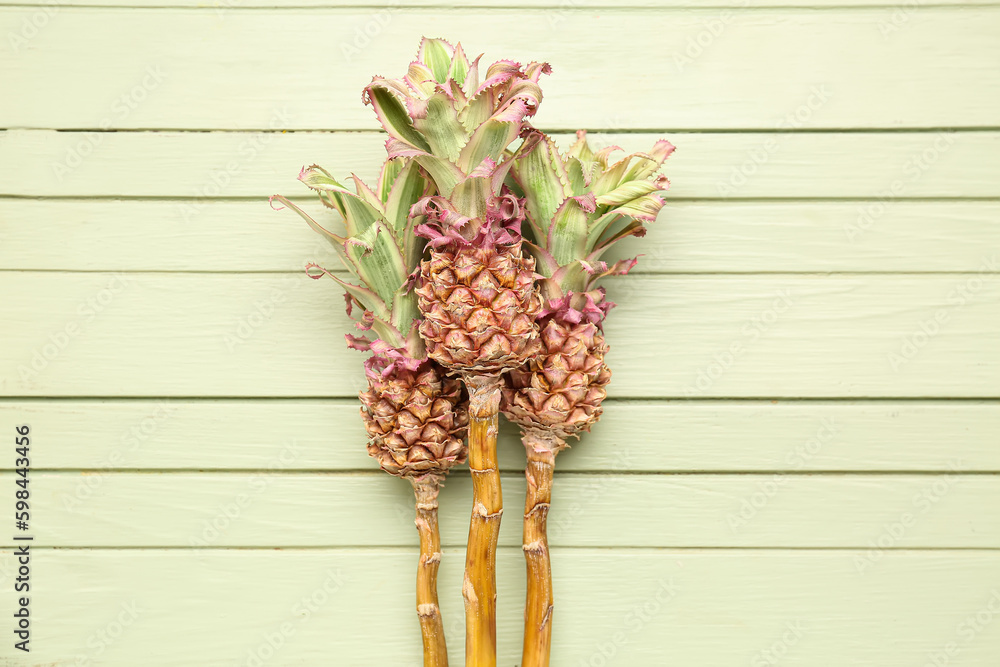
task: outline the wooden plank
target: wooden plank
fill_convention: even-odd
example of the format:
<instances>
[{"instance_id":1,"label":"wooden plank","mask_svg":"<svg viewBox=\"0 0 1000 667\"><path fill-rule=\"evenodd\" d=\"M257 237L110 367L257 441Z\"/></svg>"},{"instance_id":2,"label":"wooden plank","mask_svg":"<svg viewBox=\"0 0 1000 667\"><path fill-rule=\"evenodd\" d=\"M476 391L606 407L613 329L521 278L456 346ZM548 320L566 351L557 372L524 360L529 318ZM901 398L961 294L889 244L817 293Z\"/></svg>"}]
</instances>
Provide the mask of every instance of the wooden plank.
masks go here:
<instances>
[{"instance_id":1,"label":"wooden plank","mask_svg":"<svg viewBox=\"0 0 1000 667\"><path fill-rule=\"evenodd\" d=\"M191 226L202 224L203 209L216 198L265 197L278 193L308 197L309 191L295 180L302 166L318 162L339 176L354 172L371 180L384 158L383 135L372 133L266 133L212 132L90 133L14 130L0 133L0 194L47 197L176 197L175 214ZM679 147L664 170L672 182L670 198L846 197L879 199L891 208L898 200L919 197L1000 197L1000 132L830 133L722 133L694 134L673 132L662 134L606 134L595 137L594 145L619 145L629 151L645 150L664 135ZM558 141L565 146L570 137L559 134ZM885 217L874 210L875 221Z\"/></svg>"},{"instance_id":2,"label":"wooden plank","mask_svg":"<svg viewBox=\"0 0 1000 667\"><path fill-rule=\"evenodd\" d=\"M819 12L800 8L766 10L668 9L656 11L565 11L506 8L399 10L348 9L217 12L170 9L64 9L0 63L0 87L10 95L0 114L1 127L197 129L371 129L376 124L371 110L362 105L358 96L373 74L402 75L428 25L444 36L465 37L470 52L486 52L487 63L498 58L551 61L556 73L545 82L546 99L535 120L539 127L569 130L578 128L635 129L660 127L770 129L781 123L805 128L995 127L1000 71L994 66L1000 56L1000 12L994 7L925 9L909 12L898 26L891 10L844 9ZM19 34L34 8L0 8L0 34ZM327 75L318 85L315 67L323 67Z\"/></svg>"},{"instance_id":3,"label":"wooden plank","mask_svg":"<svg viewBox=\"0 0 1000 667\"><path fill-rule=\"evenodd\" d=\"M636 402L608 400L601 420L590 434L559 456L559 471L636 472L703 471L805 472L810 471L951 471L954 464L966 471L1000 471L1000 448L995 447L995 434L1000 431L1000 403L965 401L650 401ZM366 441L355 400L288 400L274 401L161 399L157 400L56 400L0 402L0 432L12 432L14 425L30 423L38 446L33 451L32 464L36 469L145 470L261 470L280 463L287 470L370 470L375 466L362 445ZM520 470L525 462L516 430L504 423L499 448L503 470ZM15 460L1 459L0 468L10 470Z\"/></svg>"},{"instance_id":4,"label":"wooden plank","mask_svg":"<svg viewBox=\"0 0 1000 667\"><path fill-rule=\"evenodd\" d=\"M554 665L623 664L650 667L666 664L742 665L780 655L788 665L845 664L863 667L908 667L921 664L952 641L962 651L949 665L986 667L1000 660L1000 624L967 625L967 618L989 608L1000 560L995 552L901 552L891 554L861 576L852 563L862 552L625 551L556 549L553 554L556 603L553 631ZM412 573L416 550L86 550L58 551L39 549L31 556L38 580L33 580L31 660L8 658L7 665L76 664L81 656L109 667L250 664L254 655L265 664L328 665L333 650L338 664L375 664L420 667L419 630L413 615ZM515 665L520 657L524 565L516 549L501 549L498 560L500 588L498 619L499 664ZM440 595L453 664L463 664L463 613L460 593L463 550L447 550L441 566ZM13 595L0 595L0 614L11 617ZM15 558L3 550L0 567L11 572ZM270 652L269 638L280 647Z\"/></svg>"},{"instance_id":5,"label":"wooden plank","mask_svg":"<svg viewBox=\"0 0 1000 667\"><path fill-rule=\"evenodd\" d=\"M985 256L982 274L894 276L876 279L864 275L660 276L639 276L610 282L609 295L620 304L606 323L607 336L612 349L608 359L616 375L609 395L628 398L787 397L1000 397L1000 350L989 335L1000 319L1000 281L995 280L996 257ZM315 282L302 275L262 274L130 274L0 273L0 293L5 294L5 344L0 351L0 393L7 396L249 397L254 396L350 397L363 388L362 355L344 348L343 333L350 330L340 291L332 281Z\"/></svg>"},{"instance_id":6,"label":"wooden plank","mask_svg":"<svg viewBox=\"0 0 1000 667\"><path fill-rule=\"evenodd\" d=\"M309 198L309 191L295 180L302 166L318 162L338 176L354 172L371 181L384 158L383 135L372 133L113 132L99 133L11 130L0 133L0 195L72 197L176 197L174 214L191 227L204 226L205 208L217 198L250 197L263 199L277 193ZM664 135L679 147L663 171L671 178L670 198L868 198L881 200L891 208L901 199L937 197L999 197L1000 189L1000 132L800 133L669 133L657 134L606 134L595 137L594 145L619 145L630 152L647 149ZM871 214L877 222L885 218L876 207ZM567 146L570 136L558 134L560 145ZM262 208L261 219L279 219Z\"/></svg>"},{"instance_id":7,"label":"wooden plank","mask_svg":"<svg viewBox=\"0 0 1000 667\"><path fill-rule=\"evenodd\" d=\"M635 273L843 272L976 271L984 248L1000 247L1000 203L979 201L812 202L703 202L673 201L643 239L628 239L617 253L621 256L643 255ZM272 215L259 201L207 201L196 220L186 221L176 202L166 200L0 199L0 269L115 271L301 271L308 260L334 267L339 264L332 249L290 213ZM312 206L315 215L333 222L333 216ZM233 250L238 238L239 252Z\"/></svg>"},{"instance_id":8,"label":"wooden plank","mask_svg":"<svg viewBox=\"0 0 1000 667\"><path fill-rule=\"evenodd\" d=\"M557 474L549 520L549 540L558 546L691 547L812 547L889 548L1000 548L1000 475L963 474L960 469L944 474L687 474L665 475L607 474ZM35 472L31 478L34 545L44 546L103 547L252 547L409 546L418 543L412 527L412 490L410 485L380 472L356 473L284 472L280 458L257 472ZM444 544L461 548L467 539L471 484L467 473L453 473L441 496L441 531ZM504 522L499 540L505 545L520 545L524 477L512 471L502 478L512 518ZM14 473L4 472L0 481L13 489ZM17 546L6 535L0 545Z\"/></svg>"}]
</instances>

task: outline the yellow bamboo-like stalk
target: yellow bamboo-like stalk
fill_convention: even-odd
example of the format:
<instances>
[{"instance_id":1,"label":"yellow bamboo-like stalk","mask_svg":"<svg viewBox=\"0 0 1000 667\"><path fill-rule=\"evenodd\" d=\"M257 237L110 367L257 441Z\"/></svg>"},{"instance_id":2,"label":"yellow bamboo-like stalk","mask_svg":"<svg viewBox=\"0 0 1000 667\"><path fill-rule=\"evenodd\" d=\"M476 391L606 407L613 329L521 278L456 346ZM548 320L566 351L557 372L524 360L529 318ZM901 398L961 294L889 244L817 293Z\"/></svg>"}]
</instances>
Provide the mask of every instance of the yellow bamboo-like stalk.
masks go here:
<instances>
[{"instance_id":1,"label":"yellow bamboo-like stalk","mask_svg":"<svg viewBox=\"0 0 1000 667\"><path fill-rule=\"evenodd\" d=\"M552 621L554 607L550 557L547 539L547 517L551 501L551 493L556 454L567 445L559 436L535 429L526 429L522 434L522 441L526 449L527 461L525 472L527 485L522 546L526 562L527 580L523 649L521 667L548 667L551 647Z\"/></svg>"},{"instance_id":2,"label":"yellow bamboo-like stalk","mask_svg":"<svg viewBox=\"0 0 1000 667\"><path fill-rule=\"evenodd\" d=\"M463 593L466 611L466 667L496 667L496 586L495 571L496 551L503 506L496 447L500 393L500 378L496 376L468 376L466 382L470 397L469 406L469 455L468 460L473 482L473 504L467 549L467 557Z\"/></svg>"},{"instance_id":3,"label":"yellow bamboo-like stalk","mask_svg":"<svg viewBox=\"0 0 1000 667\"><path fill-rule=\"evenodd\" d=\"M441 545L438 521L438 495L442 479L434 474L417 478L412 478L416 501L416 516L415 523L420 537L420 556L417 572L416 607L423 638L424 667L447 667L448 659L442 615L438 604L437 577L441 554Z\"/></svg>"}]
</instances>

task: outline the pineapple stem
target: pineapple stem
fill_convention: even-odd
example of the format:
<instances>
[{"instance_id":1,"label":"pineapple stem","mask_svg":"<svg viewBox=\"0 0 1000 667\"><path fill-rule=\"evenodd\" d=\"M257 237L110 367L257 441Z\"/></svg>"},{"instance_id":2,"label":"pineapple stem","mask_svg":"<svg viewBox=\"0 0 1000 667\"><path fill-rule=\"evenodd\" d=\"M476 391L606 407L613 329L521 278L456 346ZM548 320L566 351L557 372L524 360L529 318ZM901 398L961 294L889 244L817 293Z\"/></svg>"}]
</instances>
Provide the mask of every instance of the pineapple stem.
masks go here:
<instances>
[{"instance_id":1,"label":"pineapple stem","mask_svg":"<svg viewBox=\"0 0 1000 667\"><path fill-rule=\"evenodd\" d=\"M501 380L499 376L469 376L464 377L469 394L469 465L473 482L473 509L471 515L463 593L466 611L466 667L496 667L496 582L495 573L496 551L502 512L502 495L496 450Z\"/></svg>"},{"instance_id":2,"label":"pineapple stem","mask_svg":"<svg viewBox=\"0 0 1000 667\"><path fill-rule=\"evenodd\" d=\"M549 663L551 640L553 606L553 593L550 558L547 540L547 516L551 501L551 492L556 454L567 445L556 435L535 429L526 429L522 434L522 441L526 449L527 459L525 474L527 483L522 546L526 561L527 585L522 667L547 667Z\"/></svg>"},{"instance_id":3,"label":"pineapple stem","mask_svg":"<svg viewBox=\"0 0 1000 667\"><path fill-rule=\"evenodd\" d=\"M415 523L420 537L420 555L416 581L416 607L423 639L424 667L447 667L448 660L442 616L438 603L437 586L437 577L441 554L441 543L438 522L438 496L442 477L432 474L410 479L414 488L416 504L416 516Z\"/></svg>"}]
</instances>

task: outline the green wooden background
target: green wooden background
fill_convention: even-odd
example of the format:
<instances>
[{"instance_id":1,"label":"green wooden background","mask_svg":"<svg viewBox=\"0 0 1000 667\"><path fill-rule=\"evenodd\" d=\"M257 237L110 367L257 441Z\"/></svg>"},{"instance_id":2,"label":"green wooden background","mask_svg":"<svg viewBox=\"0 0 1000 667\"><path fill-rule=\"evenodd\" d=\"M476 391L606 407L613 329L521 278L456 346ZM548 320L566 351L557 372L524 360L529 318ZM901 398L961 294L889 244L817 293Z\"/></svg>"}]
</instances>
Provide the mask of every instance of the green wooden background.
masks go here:
<instances>
[{"instance_id":1,"label":"green wooden background","mask_svg":"<svg viewBox=\"0 0 1000 667\"><path fill-rule=\"evenodd\" d=\"M344 348L342 300L333 283L310 282L301 269L308 260L335 266L334 256L294 215L269 211L265 198L277 192L311 200L294 177L305 163L371 178L381 158L382 140L359 92L372 76L401 74L422 34L462 40L469 52L553 63L536 125L561 134L586 127L596 143L638 150L665 136L679 148L665 169L673 183L668 205L646 239L622 251L645 253L635 275L608 285L619 306L607 326L615 378L603 423L561 459L550 517L556 592L554 666L996 667L1000 652L1000 6L987 1L741 0L477 0L471 6L436 0L340 5L332 0L165 0L143 8L134 0L74 0L52 5L0 2L0 443L0 547L0 665L116 666L419 665L419 633L412 606L416 539L409 487L372 468L356 412L361 356ZM27 656L12 650L13 424L33 426L33 651ZM499 553L501 666L518 664L523 576L519 539L523 454L512 429L501 441L507 511ZM461 664L463 625L460 583L470 491L467 473L457 472L442 494L442 604L455 664Z\"/></svg>"}]
</instances>

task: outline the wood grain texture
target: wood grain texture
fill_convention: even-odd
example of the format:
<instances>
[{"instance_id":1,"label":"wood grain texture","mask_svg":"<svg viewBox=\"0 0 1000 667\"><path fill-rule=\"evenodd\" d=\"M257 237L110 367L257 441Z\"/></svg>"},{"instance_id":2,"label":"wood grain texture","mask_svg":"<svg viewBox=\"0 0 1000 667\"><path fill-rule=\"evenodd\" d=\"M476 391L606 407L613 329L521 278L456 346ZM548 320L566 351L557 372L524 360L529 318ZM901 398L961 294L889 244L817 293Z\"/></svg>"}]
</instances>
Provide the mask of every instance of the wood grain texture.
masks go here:
<instances>
[{"instance_id":1,"label":"wood grain texture","mask_svg":"<svg viewBox=\"0 0 1000 667\"><path fill-rule=\"evenodd\" d=\"M895 276L873 280L866 276L638 276L610 283L609 297L620 304L608 319L609 362L616 376L609 395L629 398L786 397L1000 397L1000 351L989 334L1000 320L1000 283L993 273L936 276ZM340 290L332 281L314 282L303 275L259 274L134 274L9 272L0 274L0 291L6 295L5 344L0 351L0 394L7 396L246 396L348 397L362 390L361 355L345 348L342 334L350 330ZM995 266L998 258L985 256L984 265Z\"/></svg>"},{"instance_id":2,"label":"wood grain texture","mask_svg":"<svg viewBox=\"0 0 1000 667\"><path fill-rule=\"evenodd\" d=\"M791 114L793 124L810 128L995 127L1000 71L994 66L1000 55L1000 8L956 8L924 8L908 15L903 29L887 34L879 26L892 19L892 10L845 9L819 12L807 9L754 10L680 9L634 11L564 11L502 8L418 11L405 9L281 10L218 13L198 10L67 8L0 63L0 88L13 92L0 113L1 127L200 129L372 129L374 116L358 99L373 73L401 76L428 26L437 34L464 40L471 53L486 52L487 63L498 58L551 61L556 73L544 83L546 98L535 120L538 127L556 129L720 128L771 129ZM0 8L0 34L16 33L34 8ZM316 85L319 65L328 73L325 84Z\"/></svg>"},{"instance_id":3,"label":"wood grain texture","mask_svg":"<svg viewBox=\"0 0 1000 667\"><path fill-rule=\"evenodd\" d=\"M984 248L1000 248L1000 203L980 201L898 201L887 203L874 201L746 202L671 202L644 238L623 241L616 256L642 255L634 273L827 272L966 272L979 270ZM175 200L0 199L0 269L87 271L205 271L216 272L279 271L299 272L309 260L331 267L339 266L334 250L291 213L272 213L262 201L210 201L189 221ZM309 205L318 218L335 225L334 216Z\"/></svg>"},{"instance_id":4,"label":"wood grain texture","mask_svg":"<svg viewBox=\"0 0 1000 667\"><path fill-rule=\"evenodd\" d=\"M549 520L555 582L554 666L720 666L995 667L1000 661L1000 351L995 342L1000 319L1000 126L1000 7L995 0L884 3L876 0L683 0L474 0L355 0L166 0L153 9L128 0L0 1L0 129L0 405L0 433L27 421L33 432L32 654L26 660L0 648L0 666L420 665L412 572L417 555L411 487L374 469L356 411L362 355L345 350L341 290L300 274L307 260L337 266L334 255L291 213L268 211L266 197L277 192L310 201L295 175L307 163L372 179L385 153L374 116L357 98L372 74L399 75L427 28L478 53L553 62L536 126L554 130L590 129L593 143L642 150L664 135L679 147L667 166L670 202L648 236L620 251L645 255L635 276L608 283L616 302L607 330L615 379L602 421L559 459ZM461 586L471 482L462 468L443 489L441 599L454 664L462 664ZM525 577L518 520L500 529L498 664L515 665L520 651ZM500 463L509 506L522 505L524 453L515 431L506 424L500 435ZM0 616L11 619L15 556L3 547L0 557ZM0 458L0 489L13 488L12 458Z\"/></svg>"},{"instance_id":5,"label":"wood grain texture","mask_svg":"<svg viewBox=\"0 0 1000 667\"><path fill-rule=\"evenodd\" d=\"M609 401L598 425L559 457L559 471L669 472L680 471L813 472L836 471L950 471L953 464L968 472L1000 472L1000 448L996 447L996 433L1000 431L1000 403L967 401ZM280 463L283 470L373 470L375 465L364 449L365 436L355 400L158 400L76 400L0 401L0 432L11 432L16 424L29 423L41 446L35 450L33 465L40 470L266 470ZM516 429L504 422L498 446L502 471L514 471L524 467L524 454ZM0 459L0 469L10 470L14 460Z\"/></svg>"},{"instance_id":6,"label":"wood grain texture","mask_svg":"<svg viewBox=\"0 0 1000 667\"><path fill-rule=\"evenodd\" d=\"M385 155L382 134L311 132L271 133L237 132L60 132L41 130L10 130L0 133L0 195L55 197L176 197L174 212L192 228L205 225L202 210L216 199L238 197L266 198L276 193L309 198L310 192L295 179L303 166L318 163L340 177L354 172L372 181ZM629 152L648 149L658 138L667 137L678 147L663 169L673 182L667 198L875 198L892 206L901 199L937 197L1000 197L1000 131L954 132L683 133L665 131L661 133L616 134L612 132L593 137L594 146L620 145ZM571 135L556 135L561 146L567 147ZM266 220L269 211L258 214Z\"/></svg>"},{"instance_id":7,"label":"wood grain texture","mask_svg":"<svg viewBox=\"0 0 1000 667\"><path fill-rule=\"evenodd\" d=\"M964 474L960 470L946 474L881 476L874 474L691 474L661 475L556 473L549 522L549 541L554 547L607 546L612 533L615 547L1000 548L1000 476ZM278 462L273 470L225 473L203 472L36 472L32 477L35 545L86 547L245 547L416 546L411 487L377 470L366 473L283 473ZM468 473L458 472L450 476L440 496L440 529L444 546L463 547L468 536L471 484ZM524 476L511 470L502 477L505 496L524 498ZM521 544L521 521L501 523L500 545ZM13 473L0 473L0 482L13 488ZM1 545L13 546L10 536L1 536ZM621 510L639 502L635 512Z\"/></svg>"},{"instance_id":8,"label":"wood grain texture","mask_svg":"<svg viewBox=\"0 0 1000 667\"><path fill-rule=\"evenodd\" d=\"M995 552L891 552L861 575L853 564L864 552L638 550L623 552L553 549L556 594L555 655L559 665L599 664L603 651L612 653L616 664L650 667L672 664L740 666L784 647L786 664L912 667L953 641L962 648L950 665L990 667L1000 659L1000 624L990 623L970 635L966 618L986 609L996 591L1000 556ZM419 631L412 615L413 592L407 575L417 550L58 550L38 549L32 557L39 573L32 603L36 622L30 661L8 657L8 665L74 664L81 657L108 667L253 664L250 656L269 656L268 665L328 665L332 650L340 656L338 664L419 666ZM499 601L499 664L516 665L520 651L523 560L518 550L509 547L499 553L499 575L506 584ZM444 552L441 570L442 604L453 664L462 664L461 549ZM0 552L0 576L14 568L10 550ZM0 596L0 614L10 616L11 595Z\"/></svg>"}]
</instances>

